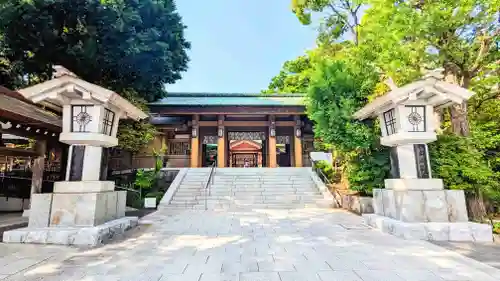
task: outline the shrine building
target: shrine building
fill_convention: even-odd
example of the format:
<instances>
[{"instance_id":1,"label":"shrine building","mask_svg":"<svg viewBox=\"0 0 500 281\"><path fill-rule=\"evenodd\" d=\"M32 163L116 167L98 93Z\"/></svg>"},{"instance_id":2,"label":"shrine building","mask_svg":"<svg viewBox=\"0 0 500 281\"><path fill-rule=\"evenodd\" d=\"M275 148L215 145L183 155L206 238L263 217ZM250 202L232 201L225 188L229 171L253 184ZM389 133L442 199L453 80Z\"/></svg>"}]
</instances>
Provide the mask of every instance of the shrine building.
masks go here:
<instances>
[{"instance_id":1,"label":"shrine building","mask_svg":"<svg viewBox=\"0 0 500 281\"><path fill-rule=\"evenodd\" d=\"M269 94L211 93L168 93L167 97L149 105L151 113L150 122L156 126L160 133L155 140L155 147L165 147L165 167L209 167L217 160L217 167L297 167L310 166L308 155L313 149L313 128L312 123L306 116L305 111L304 94Z\"/></svg>"}]
</instances>

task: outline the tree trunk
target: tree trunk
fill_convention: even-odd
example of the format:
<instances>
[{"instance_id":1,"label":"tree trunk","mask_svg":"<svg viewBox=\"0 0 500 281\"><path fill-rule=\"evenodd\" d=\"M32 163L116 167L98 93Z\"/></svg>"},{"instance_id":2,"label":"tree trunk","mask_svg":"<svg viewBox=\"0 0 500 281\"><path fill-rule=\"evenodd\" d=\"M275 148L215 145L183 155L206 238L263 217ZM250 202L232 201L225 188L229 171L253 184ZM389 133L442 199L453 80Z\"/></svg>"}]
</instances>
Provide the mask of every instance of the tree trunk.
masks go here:
<instances>
[{"instance_id":1,"label":"tree trunk","mask_svg":"<svg viewBox=\"0 0 500 281\"><path fill-rule=\"evenodd\" d=\"M470 132L470 130L467 115L467 102L465 101L461 104L457 104L453 105L450 109L451 118L452 132L457 135L460 136L469 136Z\"/></svg>"},{"instance_id":2,"label":"tree trunk","mask_svg":"<svg viewBox=\"0 0 500 281\"><path fill-rule=\"evenodd\" d=\"M477 190L473 192L466 192L466 199L467 207L470 219L479 220L486 219L487 215L484 198L483 198L481 190L477 189L479 190Z\"/></svg>"},{"instance_id":3,"label":"tree trunk","mask_svg":"<svg viewBox=\"0 0 500 281\"><path fill-rule=\"evenodd\" d=\"M455 135L465 137L470 136L470 130L467 113L467 102L465 101L461 104L455 104L450 109L452 131ZM471 219L480 220L486 217L486 208L481 189L477 188L474 192L466 192L466 202L470 220ZM466 74L459 79L456 73L451 69L447 69L445 72L445 81L455 84L462 86L460 87L468 88L470 83L470 79Z\"/></svg>"}]
</instances>

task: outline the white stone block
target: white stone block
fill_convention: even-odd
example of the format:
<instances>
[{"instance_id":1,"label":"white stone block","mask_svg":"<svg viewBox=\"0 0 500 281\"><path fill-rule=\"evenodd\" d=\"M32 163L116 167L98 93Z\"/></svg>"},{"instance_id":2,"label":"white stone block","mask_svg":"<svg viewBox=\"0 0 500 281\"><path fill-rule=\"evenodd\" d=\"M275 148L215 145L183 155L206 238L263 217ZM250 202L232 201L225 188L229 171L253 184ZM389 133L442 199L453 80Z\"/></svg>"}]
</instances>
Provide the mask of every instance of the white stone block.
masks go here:
<instances>
[{"instance_id":1,"label":"white stone block","mask_svg":"<svg viewBox=\"0 0 500 281\"><path fill-rule=\"evenodd\" d=\"M447 204L444 190L441 191L427 190L423 192L423 201L422 203L424 207L424 214L427 222L448 222L448 215Z\"/></svg>"},{"instance_id":2,"label":"white stone block","mask_svg":"<svg viewBox=\"0 0 500 281\"><path fill-rule=\"evenodd\" d=\"M53 194L53 199L50 223L50 226L69 227L86 227L99 225L113 219L117 218L117 204L118 196L116 191L111 192L89 193L57 193Z\"/></svg>"},{"instance_id":3,"label":"white stone block","mask_svg":"<svg viewBox=\"0 0 500 281\"><path fill-rule=\"evenodd\" d=\"M471 228L469 223L454 223L449 225L449 231L450 241L474 241L472 234Z\"/></svg>"},{"instance_id":4,"label":"white stone block","mask_svg":"<svg viewBox=\"0 0 500 281\"><path fill-rule=\"evenodd\" d=\"M490 224L484 224L468 222L471 231L471 235L473 239L473 241L480 242L493 242L492 227Z\"/></svg>"},{"instance_id":5,"label":"white stone block","mask_svg":"<svg viewBox=\"0 0 500 281\"><path fill-rule=\"evenodd\" d=\"M427 240L440 241L450 241L450 223L436 223L430 222L432 223L424 223L424 226L426 233Z\"/></svg>"},{"instance_id":6,"label":"white stone block","mask_svg":"<svg viewBox=\"0 0 500 281\"><path fill-rule=\"evenodd\" d=\"M42 227L48 227L50 220L50 212L52 201L52 197L53 197L51 193L45 193L41 194L32 194L31 205L31 210L29 215L29 219L28 226L33 228Z\"/></svg>"},{"instance_id":7,"label":"white stone block","mask_svg":"<svg viewBox=\"0 0 500 281\"><path fill-rule=\"evenodd\" d=\"M23 228L4 232L3 239L3 243L23 243L46 244L71 245L86 246L96 246L104 243L115 236L119 235L132 228L138 225L138 217L124 217L124 218L113 220L101 225L90 227L56 227L34 228Z\"/></svg>"},{"instance_id":8,"label":"white stone block","mask_svg":"<svg viewBox=\"0 0 500 281\"><path fill-rule=\"evenodd\" d=\"M398 179L385 179L384 181L386 189L397 190L444 190L442 179L431 178L427 179L409 178L405 179L402 178Z\"/></svg>"},{"instance_id":9,"label":"white stone block","mask_svg":"<svg viewBox=\"0 0 500 281\"><path fill-rule=\"evenodd\" d=\"M0 196L0 211L15 212L22 211L24 207L24 203L25 199L10 197ZM29 200L25 200L28 201L29 203Z\"/></svg>"},{"instance_id":10,"label":"white stone block","mask_svg":"<svg viewBox=\"0 0 500 281\"><path fill-rule=\"evenodd\" d=\"M468 222L468 216L466 206L465 198L463 190L446 190L445 193L447 205L448 221L453 222Z\"/></svg>"},{"instance_id":11,"label":"white stone block","mask_svg":"<svg viewBox=\"0 0 500 281\"><path fill-rule=\"evenodd\" d=\"M75 194L65 193L53 193L53 199L50 226L70 227L81 226L94 226L95 223L97 200L97 193L79 193Z\"/></svg>"},{"instance_id":12,"label":"white stone block","mask_svg":"<svg viewBox=\"0 0 500 281\"><path fill-rule=\"evenodd\" d=\"M374 214L364 214L363 218L366 224L383 232L391 234L409 240L423 240L446 241L490 242L493 241L492 230L490 225L486 224L481 224L469 222L453 223L447 222L411 223L403 222L390 218Z\"/></svg>"},{"instance_id":13,"label":"white stone block","mask_svg":"<svg viewBox=\"0 0 500 281\"><path fill-rule=\"evenodd\" d=\"M392 190L383 190L382 192L383 202L384 212L384 216L392 218L396 218L396 211L394 195L394 191Z\"/></svg>"},{"instance_id":14,"label":"white stone block","mask_svg":"<svg viewBox=\"0 0 500 281\"><path fill-rule=\"evenodd\" d=\"M112 181L61 181L54 183L54 193L88 193L99 192L114 191L115 183Z\"/></svg>"},{"instance_id":15,"label":"white stone block","mask_svg":"<svg viewBox=\"0 0 500 281\"><path fill-rule=\"evenodd\" d=\"M113 220L118 218L117 215L117 204L118 196L116 192L106 192L106 212L104 216L105 221Z\"/></svg>"},{"instance_id":16,"label":"white stone block","mask_svg":"<svg viewBox=\"0 0 500 281\"><path fill-rule=\"evenodd\" d=\"M394 218L405 222L423 222L425 221L423 201L423 195L422 191L410 190L404 191L394 191L394 195L396 212L396 217Z\"/></svg>"},{"instance_id":17,"label":"white stone block","mask_svg":"<svg viewBox=\"0 0 500 281\"><path fill-rule=\"evenodd\" d=\"M382 189L373 189L373 203L374 213L380 215L384 215L384 209L383 200Z\"/></svg>"},{"instance_id":18,"label":"white stone block","mask_svg":"<svg viewBox=\"0 0 500 281\"><path fill-rule=\"evenodd\" d=\"M145 208L156 208L156 198L154 197L148 197L144 199L144 204Z\"/></svg>"},{"instance_id":19,"label":"white stone block","mask_svg":"<svg viewBox=\"0 0 500 281\"><path fill-rule=\"evenodd\" d=\"M116 217L119 218L121 218L125 216L126 206L126 201L127 191L117 191L117 204L116 209L117 209L116 213Z\"/></svg>"}]
</instances>

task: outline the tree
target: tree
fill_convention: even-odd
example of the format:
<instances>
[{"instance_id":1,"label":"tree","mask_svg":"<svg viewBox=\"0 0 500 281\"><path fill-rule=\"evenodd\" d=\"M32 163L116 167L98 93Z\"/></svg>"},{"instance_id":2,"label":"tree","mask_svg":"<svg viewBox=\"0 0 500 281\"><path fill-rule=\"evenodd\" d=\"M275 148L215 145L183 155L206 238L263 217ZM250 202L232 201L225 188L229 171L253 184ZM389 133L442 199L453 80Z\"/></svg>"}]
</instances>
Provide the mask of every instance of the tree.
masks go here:
<instances>
[{"instance_id":1,"label":"tree","mask_svg":"<svg viewBox=\"0 0 500 281\"><path fill-rule=\"evenodd\" d=\"M268 88L262 91L264 93L306 93L310 84L310 80L317 65L327 58L340 57L344 48L347 48L347 44L343 43L336 43L338 44L324 45L315 49L306 52L306 54L293 60L286 61L283 65L280 73L272 78Z\"/></svg>"},{"instance_id":2,"label":"tree","mask_svg":"<svg viewBox=\"0 0 500 281\"><path fill-rule=\"evenodd\" d=\"M23 87L49 79L52 75L53 65L61 65L69 69L84 80L112 89L144 109L146 103L162 98L166 95L164 84L174 83L187 68L188 57L185 51L191 46L184 38L184 26L172 0L140 0L102 1L80 0L71 1L55 0L48 1L40 0L27 1L19 0L13 0L4 2L0 7L0 83L13 88ZM118 136L121 147L135 152L148 143L154 135L154 127L146 122L121 124Z\"/></svg>"},{"instance_id":3,"label":"tree","mask_svg":"<svg viewBox=\"0 0 500 281\"><path fill-rule=\"evenodd\" d=\"M333 43L343 36L349 33L352 35L354 44L357 45L359 41L359 37L358 28L360 24L360 10L362 7L362 1L358 0L292 0L292 10L301 22L306 25L312 24L312 14L317 13L326 14L321 23L319 29L318 41L322 44L329 44Z\"/></svg>"},{"instance_id":4,"label":"tree","mask_svg":"<svg viewBox=\"0 0 500 281\"><path fill-rule=\"evenodd\" d=\"M48 79L52 73L52 66L57 64L65 66L82 78L120 92L131 87L147 101L154 101L166 95L164 84L173 83L180 78L180 72L186 70L188 58L186 53L189 43L185 41L183 33L184 27L172 0L155 1L151 0L140 1L128 0L112 2L84 0L69 1L57 0L50 1L36 0L30 1L14 0L0 9L0 33L4 36L3 40L7 48L6 56L10 62L20 64L20 72L16 75L35 76L42 80Z\"/></svg>"},{"instance_id":5,"label":"tree","mask_svg":"<svg viewBox=\"0 0 500 281\"><path fill-rule=\"evenodd\" d=\"M461 0L399 1L395 4L393 0L372 0L363 20L363 25L360 29L361 37L360 45L363 52L385 73L399 81L411 80L422 73L422 69L440 67L444 69L445 80L479 92L471 101L476 107L481 106L485 100L494 99L498 96L498 69L500 54L498 47L500 39L500 25L498 15L499 0ZM458 176L463 183L470 184L467 189L469 212L476 219L483 218L486 214L483 195L491 186L483 186L478 179L470 179L470 171L466 173L467 166L459 165L457 169L462 169L462 173L452 175L444 172L440 174L448 184ZM458 136L469 137L471 133L482 134L482 130L471 128L469 122L468 103L453 105L444 115L446 121L444 129ZM461 149L455 150L462 158L477 159L477 155L484 157L485 151L477 143L450 137L448 143L446 136L442 136L436 145L433 156L437 158L434 162L438 171L442 171L444 161L438 161L447 154L439 153L439 149L450 151L448 144L452 143ZM481 164L476 172L477 175L486 175L485 170L492 170L484 160L473 162ZM469 155L464 152L473 152L463 146L475 143L478 153Z\"/></svg>"},{"instance_id":6,"label":"tree","mask_svg":"<svg viewBox=\"0 0 500 281\"><path fill-rule=\"evenodd\" d=\"M376 87L380 83L378 73L369 65L360 66L347 60L338 60L327 60L316 67L309 86L307 108L308 116L315 124L315 134L325 142L331 144L340 157L344 160L343 169L348 179L350 189L359 191L364 194L369 194L373 188L382 188L390 169L388 150L379 144L379 129L377 123L372 120L362 122L354 119L353 114L367 103L370 98L376 91Z\"/></svg>"},{"instance_id":7,"label":"tree","mask_svg":"<svg viewBox=\"0 0 500 281\"><path fill-rule=\"evenodd\" d=\"M372 0L364 18L363 25L361 29L363 44L377 52L375 58L377 65L396 76L401 68L406 68L411 64L410 68L431 67L443 67L446 80L466 88L472 87L474 83L483 80L488 73L487 69L500 62L500 53L498 47L498 43L500 39L500 24L498 20L498 8L500 4L500 0L456 0L406 1L398 1L396 6L392 0ZM470 130L467 118L467 103L451 107L451 129L455 134L463 136L469 135ZM398 59L405 57L402 64Z\"/></svg>"}]
</instances>

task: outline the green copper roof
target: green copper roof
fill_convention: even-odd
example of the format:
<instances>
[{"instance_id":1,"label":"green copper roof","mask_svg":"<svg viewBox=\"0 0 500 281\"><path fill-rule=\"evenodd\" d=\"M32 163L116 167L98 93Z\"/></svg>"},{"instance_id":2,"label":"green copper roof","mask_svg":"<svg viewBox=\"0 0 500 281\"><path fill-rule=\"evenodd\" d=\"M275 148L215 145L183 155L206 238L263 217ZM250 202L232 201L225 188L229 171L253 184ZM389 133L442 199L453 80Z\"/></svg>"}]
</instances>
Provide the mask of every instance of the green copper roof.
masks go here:
<instances>
[{"instance_id":1,"label":"green copper roof","mask_svg":"<svg viewBox=\"0 0 500 281\"><path fill-rule=\"evenodd\" d=\"M264 94L234 93L168 93L166 98L150 104L152 106L305 106L304 99L305 95L301 94Z\"/></svg>"}]
</instances>

